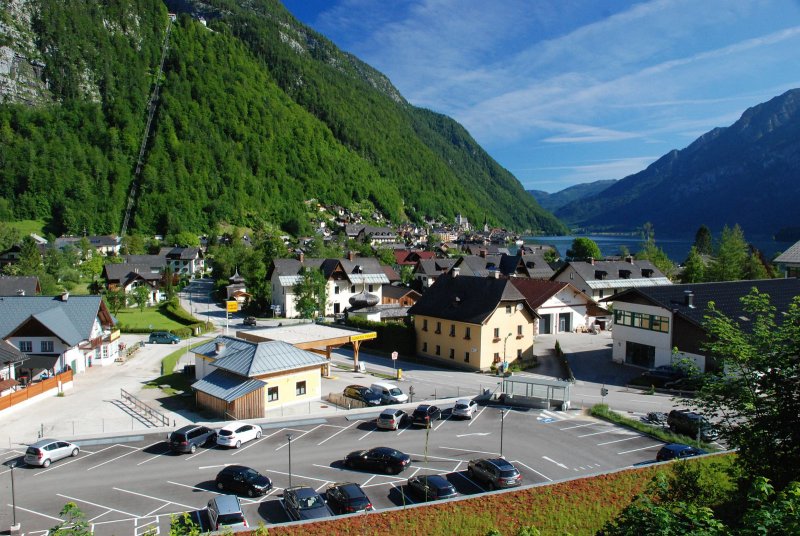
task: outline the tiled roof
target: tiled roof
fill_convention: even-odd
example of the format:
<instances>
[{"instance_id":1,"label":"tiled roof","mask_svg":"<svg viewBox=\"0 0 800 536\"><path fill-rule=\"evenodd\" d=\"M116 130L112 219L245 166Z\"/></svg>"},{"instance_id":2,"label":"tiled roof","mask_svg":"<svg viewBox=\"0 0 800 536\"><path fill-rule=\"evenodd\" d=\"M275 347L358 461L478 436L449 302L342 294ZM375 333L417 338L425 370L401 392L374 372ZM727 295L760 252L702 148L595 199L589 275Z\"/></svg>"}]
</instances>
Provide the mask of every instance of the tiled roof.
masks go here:
<instances>
[{"instance_id":1,"label":"tiled roof","mask_svg":"<svg viewBox=\"0 0 800 536\"><path fill-rule=\"evenodd\" d=\"M650 279L665 278L664 274L649 260L634 260L630 262L623 260L596 260L592 263L588 261L573 261L566 264L555 274L557 275L565 270L571 265L581 278L588 282L593 281L606 281L617 280L632 281L638 279ZM603 279L597 276L602 273Z\"/></svg>"},{"instance_id":2,"label":"tiled roof","mask_svg":"<svg viewBox=\"0 0 800 536\"><path fill-rule=\"evenodd\" d=\"M191 260L199 258L202 256L201 250L196 247L174 247L168 252L166 256L168 259L185 260Z\"/></svg>"},{"instance_id":3,"label":"tiled roof","mask_svg":"<svg viewBox=\"0 0 800 536\"><path fill-rule=\"evenodd\" d=\"M382 295L384 298L399 299L407 295L411 295L411 297L417 299L420 297L420 293L409 287L392 285L384 285L382 288Z\"/></svg>"},{"instance_id":4,"label":"tiled roof","mask_svg":"<svg viewBox=\"0 0 800 536\"><path fill-rule=\"evenodd\" d=\"M476 324L482 324L494 311L502 301L522 303L530 309L523 295L512 285L508 279L499 279L483 277L461 276L451 276L438 277L436 281L409 310L409 314L427 316Z\"/></svg>"},{"instance_id":5,"label":"tiled roof","mask_svg":"<svg viewBox=\"0 0 800 536\"><path fill-rule=\"evenodd\" d=\"M740 299L750 293L755 286L760 292L770 296L771 302L778 312L776 320L781 321L781 312L785 312L793 298L800 295L800 280L793 278L783 279L755 280L671 285L667 287L650 287L628 290L612 297L614 302L624 302L641 295L653 303L671 311L699 325L703 322L710 301L714 302L716 308L728 317L741 322L746 322L746 316ZM693 307L687 306L687 291L693 292Z\"/></svg>"},{"instance_id":6,"label":"tiled roof","mask_svg":"<svg viewBox=\"0 0 800 536\"><path fill-rule=\"evenodd\" d=\"M433 259L420 259L417 265L416 272L418 274L423 274L431 276L437 276L443 272L448 270L455 264L457 259L443 259L435 258Z\"/></svg>"},{"instance_id":7,"label":"tiled roof","mask_svg":"<svg viewBox=\"0 0 800 536\"><path fill-rule=\"evenodd\" d=\"M195 348L192 352L213 358L212 366L246 377L255 377L267 374L326 364L327 360L323 357L314 353L299 349L292 345L281 341L271 341L255 343L232 337L222 336ZM216 352L218 342L224 342L225 348L220 355Z\"/></svg>"},{"instance_id":8,"label":"tiled roof","mask_svg":"<svg viewBox=\"0 0 800 536\"><path fill-rule=\"evenodd\" d=\"M104 271L106 279L110 282L114 282L118 281L126 285L132 281L137 279L141 279L147 281L160 281L163 274L159 271L154 271L153 265L143 264L137 264L125 263L119 264L112 263L104 265Z\"/></svg>"},{"instance_id":9,"label":"tiled roof","mask_svg":"<svg viewBox=\"0 0 800 536\"><path fill-rule=\"evenodd\" d=\"M265 387L268 384L260 380L243 377L223 370L217 369L196 382L191 387L196 390L207 394L216 398L231 402L241 397Z\"/></svg>"},{"instance_id":10,"label":"tiled roof","mask_svg":"<svg viewBox=\"0 0 800 536\"><path fill-rule=\"evenodd\" d=\"M774 259L773 263L783 263L800 264L800 241L798 241L787 249L787 250Z\"/></svg>"},{"instance_id":11,"label":"tiled roof","mask_svg":"<svg viewBox=\"0 0 800 536\"><path fill-rule=\"evenodd\" d=\"M277 273L282 286L290 286L296 284L299 280L299 273L302 267L320 269L326 278L330 277L336 269L340 266L350 282L354 284L380 284L389 283L389 279L377 259L368 257L357 257L352 260L346 259L333 259L305 258L302 263L296 259L275 259L271 273Z\"/></svg>"},{"instance_id":12,"label":"tiled roof","mask_svg":"<svg viewBox=\"0 0 800 536\"><path fill-rule=\"evenodd\" d=\"M100 310L101 296L71 296L64 302L60 297L46 296L0 297L0 338L4 339L23 322L29 318L34 317L59 336L69 345L74 345L90 338L94 324Z\"/></svg>"},{"instance_id":13,"label":"tiled roof","mask_svg":"<svg viewBox=\"0 0 800 536\"><path fill-rule=\"evenodd\" d=\"M124 255L125 263L122 264L135 265L145 265L151 268L162 269L166 267L166 259L165 255Z\"/></svg>"},{"instance_id":14,"label":"tiled roof","mask_svg":"<svg viewBox=\"0 0 800 536\"><path fill-rule=\"evenodd\" d=\"M511 278L510 281L525 297L532 308L536 309L549 299L570 284L568 283L556 281L547 281L524 278Z\"/></svg>"},{"instance_id":15,"label":"tiled roof","mask_svg":"<svg viewBox=\"0 0 800 536\"><path fill-rule=\"evenodd\" d=\"M26 359L26 354L20 352L17 348L7 341L0 341L0 365L5 365L22 361Z\"/></svg>"},{"instance_id":16,"label":"tiled roof","mask_svg":"<svg viewBox=\"0 0 800 536\"><path fill-rule=\"evenodd\" d=\"M35 296L39 286L39 281L37 276L0 276L0 296L17 296L21 295L30 296Z\"/></svg>"}]
</instances>

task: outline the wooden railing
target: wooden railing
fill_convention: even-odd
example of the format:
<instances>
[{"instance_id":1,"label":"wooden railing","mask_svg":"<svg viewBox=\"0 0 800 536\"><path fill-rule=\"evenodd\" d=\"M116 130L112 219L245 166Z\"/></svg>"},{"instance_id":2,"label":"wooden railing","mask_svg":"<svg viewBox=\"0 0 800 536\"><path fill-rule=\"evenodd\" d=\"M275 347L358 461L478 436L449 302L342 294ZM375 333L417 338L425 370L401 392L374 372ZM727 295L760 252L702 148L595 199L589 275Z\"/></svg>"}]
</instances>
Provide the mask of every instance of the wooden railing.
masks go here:
<instances>
[{"instance_id":1,"label":"wooden railing","mask_svg":"<svg viewBox=\"0 0 800 536\"><path fill-rule=\"evenodd\" d=\"M0 410L6 409L12 406L30 399L48 391L57 388L60 380L64 384L73 380L73 372L69 370L42 381L30 383L25 387L18 390L7 395L0 397Z\"/></svg>"}]
</instances>

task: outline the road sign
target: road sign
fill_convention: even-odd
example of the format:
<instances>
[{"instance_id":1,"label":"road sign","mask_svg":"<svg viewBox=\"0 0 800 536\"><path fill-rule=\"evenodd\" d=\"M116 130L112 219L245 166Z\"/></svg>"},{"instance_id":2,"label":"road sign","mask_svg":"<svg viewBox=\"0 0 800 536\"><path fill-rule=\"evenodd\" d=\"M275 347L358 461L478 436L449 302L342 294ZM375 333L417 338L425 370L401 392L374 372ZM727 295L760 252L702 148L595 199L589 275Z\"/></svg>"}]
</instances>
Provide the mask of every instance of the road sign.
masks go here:
<instances>
[{"instance_id":1,"label":"road sign","mask_svg":"<svg viewBox=\"0 0 800 536\"><path fill-rule=\"evenodd\" d=\"M397 351L393 351L391 355L392 360L397 360L398 358L398 353Z\"/></svg>"},{"instance_id":2,"label":"road sign","mask_svg":"<svg viewBox=\"0 0 800 536\"><path fill-rule=\"evenodd\" d=\"M226 311L230 313L233 312L233 313L238 312L238 302L234 300L232 300L226 302Z\"/></svg>"}]
</instances>

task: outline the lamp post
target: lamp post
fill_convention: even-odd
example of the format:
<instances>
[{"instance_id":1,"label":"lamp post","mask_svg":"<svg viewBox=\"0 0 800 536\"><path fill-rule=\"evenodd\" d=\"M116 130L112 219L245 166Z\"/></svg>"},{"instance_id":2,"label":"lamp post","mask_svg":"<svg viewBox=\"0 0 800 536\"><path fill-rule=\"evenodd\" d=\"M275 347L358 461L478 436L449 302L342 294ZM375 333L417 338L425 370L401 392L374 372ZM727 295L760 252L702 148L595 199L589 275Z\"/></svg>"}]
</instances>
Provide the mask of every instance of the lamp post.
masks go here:
<instances>
[{"instance_id":1,"label":"lamp post","mask_svg":"<svg viewBox=\"0 0 800 536\"><path fill-rule=\"evenodd\" d=\"M286 435L288 442L288 450L289 472L289 487L292 487L292 480L291 457L291 443L293 436L291 433L287 433Z\"/></svg>"},{"instance_id":2,"label":"lamp post","mask_svg":"<svg viewBox=\"0 0 800 536\"><path fill-rule=\"evenodd\" d=\"M508 333L508 334L504 339L503 363L503 371L504 375L507 369L507 363L506 352L507 342L508 338L512 336L512 333Z\"/></svg>"},{"instance_id":3,"label":"lamp post","mask_svg":"<svg viewBox=\"0 0 800 536\"><path fill-rule=\"evenodd\" d=\"M17 465L17 460L13 459L5 463L10 469L11 486L12 508L12 534L14 531L19 532L19 526L17 525L16 516L15 490L14 481L14 469Z\"/></svg>"},{"instance_id":4,"label":"lamp post","mask_svg":"<svg viewBox=\"0 0 800 536\"><path fill-rule=\"evenodd\" d=\"M504 422L504 418L506 411L507 410L501 410L501 424L500 445L500 457L503 458L503 440Z\"/></svg>"}]
</instances>

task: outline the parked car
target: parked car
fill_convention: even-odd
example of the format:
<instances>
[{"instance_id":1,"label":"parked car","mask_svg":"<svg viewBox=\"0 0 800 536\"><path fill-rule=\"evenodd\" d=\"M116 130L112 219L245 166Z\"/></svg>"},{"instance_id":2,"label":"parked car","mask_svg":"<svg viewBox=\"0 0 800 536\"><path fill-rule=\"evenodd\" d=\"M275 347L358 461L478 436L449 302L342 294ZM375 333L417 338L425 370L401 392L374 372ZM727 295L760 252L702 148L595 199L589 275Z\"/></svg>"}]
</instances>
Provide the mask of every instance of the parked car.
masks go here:
<instances>
[{"instance_id":1,"label":"parked car","mask_svg":"<svg viewBox=\"0 0 800 536\"><path fill-rule=\"evenodd\" d=\"M475 400L467 399L460 399L456 401L456 402L452 411L452 416L462 418L472 419L477 410L478 405Z\"/></svg>"},{"instance_id":2,"label":"parked car","mask_svg":"<svg viewBox=\"0 0 800 536\"><path fill-rule=\"evenodd\" d=\"M241 422L233 422L221 428L217 435L216 440L218 445L237 448L240 448L242 444L254 439L259 439L262 435L262 429L258 425Z\"/></svg>"},{"instance_id":3,"label":"parked car","mask_svg":"<svg viewBox=\"0 0 800 536\"><path fill-rule=\"evenodd\" d=\"M667 421L669 428L677 433L682 434L694 439L698 437L703 441L714 441L718 436L718 432L708 420L700 414L685 410L671 410L668 416Z\"/></svg>"},{"instance_id":4,"label":"parked car","mask_svg":"<svg viewBox=\"0 0 800 536\"><path fill-rule=\"evenodd\" d=\"M175 452L194 453L199 446L215 444L216 438L216 432L208 427L194 424L183 427L171 433L168 437L170 449Z\"/></svg>"},{"instance_id":5,"label":"parked car","mask_svg":"<svg viewBox=\"0 0 800 536\"><path fill-rule=\"evenodd\" d=\"M407 484L409 492L415 496L426 501L446 499L456 497L458 494L454 486L444 477L440 475L418 475L409 478Z\"/></svg>"},{"instance_id":6,"label":"parked car","mask_svg":"<svg viewBox=\"0 0 800 536\"><path fill-rule=\"evenodd\" d=\"M179 337L171 333L163 331L156 331L150 333L148 341L151 344L178 344L181 340Z\"/></svg>"},{"instance_id":7,"label":"parked car","mask_svg":"<svg viewBox=\"0 0 800 536\"><path fill-rule=\"evenodd\" d=\"M368 450L362 450L351 452L345 457L344 462L347 467L353 469L377 470L390 474L397 474L404 470L410 463L410 456L392 448L386 447L376 447Z\"/></svg>"},{"instance_id":8,"label":"parked car","mask_svg":"<svg viewBox=\"0 0 800 536\"><path fill-rule=\"evenodd\" d=\"M648 386L650 385L661 388L688 376L686 371L680 368L670 365L663 365L651 369L641 374L637 383Z\"/></svg>"},{"instance_id":9,"label":"parked car","mask_svg":"<svg viewBox=\"0 0 800 536\"><path fill-rule=\"evenodd\" d=\"M210 531L218 531L224 528L248 527L246 519L242 511L240 502L238 497L234 495L220 495L208 501L207 506L207 514L210 527Z\"/></svg>"},{"instance_id":10,"label":"parked car","mask_svg":"<svg viewBox=\"0 0 800 536\"><path fill-rule=\"evenodd\" d=\"M272 483L270 479L251 468L239 465L231 465L223 468L217 475L215 481L217 489L222 490L227 490L253 497L265 494L268 490L272 488Z\"/></svg>"},{"instance_id":11,"label":"parked car","mask_svg":"<svg viewBox=\"0 0 800 536\"><path fill-rule=\"evenodd\" d=\"M370 389L381 396L384 404L389 404L404 403L408 401L408 396L396 385L389 382L375 382L371 384Z\"/></svg>"},{"instance_id":12,"label":"parked car","mask_svg":"<svg viewBox=\"0 0 800 536\"><path fill-rule=\"evenodd\" d=\"M370 511L374 509L369 499L360 486L355 483L335 483L328 487L326 491L326 497L328 505L335 514L344 514Z\"/></svg>"},{"instance_id":13,"label":"parked car","mask_svg":"<svg viewBox=\"0 0 800 536\"><path fill-rule=\"evenodd\" d=\"M350 385L345 388L343 392L344 396L360 401L371 406L377 406L382 404L382 397L378 394L372 391L369 387L358 385Z\"/></svg>"},{"instance_id":14,"label":"parked car","mask_svg":"<svg viewBox=\"0 0 800 536\"><path fill-rule=\"evenodd\" d=\"M248 316L244 318L243 324L247 326L256 326L257 322L256 317L252 316Z\"/></svg>"},{"instance_id":15,"label":"parked car","mask_svg":"<svg viewBox=\"0 0 800 536\"><path fill-rule=\"evenodd\" d=\"M293 520L306 520L332 517L333 513L319 493L316 492L313 488L304 486L296 486L284 489L283 498L283 505L289 517Z\"/></svg>"},{"instance_id":16,"label":"parked car","mask_svg":"<svg viewBox=\"0 0 800 536\"><path fill-rule=\"evenodd\" d=\"M376 425L378 429L396 430L410 419L405 411L398 409L385 409L376 420Z\"/></svg>"},{"instance_id":17,"label":"parked car","mask_svg":"<svg viewBox=\"0 0 800 536\"><path fill-rule=\"evenodd\" d=\"M521 485L521 475L517 469L509 462L502 458L485 458L471 460L468 464L467 472L469 477L473 480L485 484L489 490L514 487Z\"/></svg>"},{"instance_id":18,"label":"parked car","mask_svg":"<svg viewBox=\"0 0 800 536\"><path fill-rule=\"evenodd\" d=\"M664 446L658 451L656 458L657 461L665 461L678 458L679 459L706 454L706 451L698 448L683 444L672 443Z\"/></svg>"},{"instance_id":19,"label":"parked car","mask_svg":"<svg viewBox=\"0 0 800 536\"><path fill-rule=\"evenodd\" d=\"M76 457L79 453L80 449L77 445L69 442L53 439L42 439L27 447L24 457L25 464L35 466L39 466L47 468L52 462L60 460L67 457Z\"/></svg>"},{"instance_id":20,"label":"parked car","mask_svg":"<svg viewBox=\"0 0 800 536\"><path fill-rule=\"evenodd\" d=\"M417 407L412 413L411 420L412 425L416 425L428 427L433 421L441 419L442 411L436 406L432 405L422 404Z\"/></svg>"}]
</instances>

